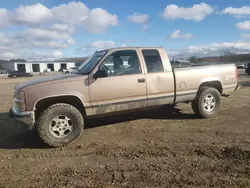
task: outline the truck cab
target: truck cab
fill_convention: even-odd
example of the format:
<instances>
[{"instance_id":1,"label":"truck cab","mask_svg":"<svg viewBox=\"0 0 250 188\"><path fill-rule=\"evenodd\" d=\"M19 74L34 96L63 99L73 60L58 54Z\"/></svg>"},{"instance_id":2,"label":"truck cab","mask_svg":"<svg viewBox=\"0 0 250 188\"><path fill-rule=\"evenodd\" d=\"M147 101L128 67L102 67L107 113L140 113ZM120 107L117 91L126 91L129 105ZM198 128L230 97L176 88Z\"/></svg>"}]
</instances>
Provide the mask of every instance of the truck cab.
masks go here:
<instances>
[{"instance_id":1,"label":"truck cab","mask_svg":"<svg viewBox=\"0 0 250 188\"><path fill-rule=\"evenodd\" d=\"M102 63L98 64L89 75L89 93L93 115L105 114L111 112L121 111L147 107L163 103L173 103L174 99L174 79L172 70L168 58L162 49L156 49L144 48L142 49L133 48L129 49L113 49L108 52L102 51L97 53L101 54L108 53L107 56L103 58ZM81 73L87 74L89 72L80 66L79 68ZM112 69L109 68L112 63Z\"/></svg>"}]
</instances>

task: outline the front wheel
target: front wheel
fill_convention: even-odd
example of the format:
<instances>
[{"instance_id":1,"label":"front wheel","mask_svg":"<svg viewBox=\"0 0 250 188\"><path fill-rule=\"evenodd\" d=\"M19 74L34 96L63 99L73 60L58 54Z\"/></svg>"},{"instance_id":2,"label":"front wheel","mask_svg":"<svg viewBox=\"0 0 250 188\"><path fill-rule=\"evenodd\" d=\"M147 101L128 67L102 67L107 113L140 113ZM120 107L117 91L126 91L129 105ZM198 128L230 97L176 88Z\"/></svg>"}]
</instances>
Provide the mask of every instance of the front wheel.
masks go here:
<instances>
[{"instance_id":1,"label":"front wheel","mask_svg":"<svg viewBox=\"0 0 250 188\"><path fill-rule=\"evenodd\" d=\"M55 104L46 109L41 115L38 121L37 127L38 133L41 139L47 144L52 147L61 147L70 143L74 141L81 136L84 126L84 122L82 114L74 107L70 105L62 103L58 103L60 104Z\"/></svg>"},{"instance_id":2,"label":"front wheel","mask_svg":"<svg viewBox=\"0 0 250 188\"><path fill-rule=\"evenodd\" d=\"M213 117L217 115L220 109L221 101L221 97L220 93L217 89L210 87L202 87L197 94L196 98L195 99L192 103L192 108L194 112L198 117L207 118Z\"/></svg>"}]
</instances>

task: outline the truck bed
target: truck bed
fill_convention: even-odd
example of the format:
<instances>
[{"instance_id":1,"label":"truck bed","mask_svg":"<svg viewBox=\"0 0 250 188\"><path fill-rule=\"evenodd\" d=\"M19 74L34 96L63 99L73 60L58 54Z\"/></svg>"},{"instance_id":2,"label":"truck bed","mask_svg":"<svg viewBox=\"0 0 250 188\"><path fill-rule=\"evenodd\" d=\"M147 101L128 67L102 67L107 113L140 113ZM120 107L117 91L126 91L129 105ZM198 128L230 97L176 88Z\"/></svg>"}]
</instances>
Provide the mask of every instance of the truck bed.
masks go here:
<instances>
[{"instance_id":1,"label":"truck bed","mask_svg":"<svg viewBox=\"0 0 250 188\"><path fill-rule=\"evenodd\" d=\"M176 102L185 101L185 100L189 101L194 99L197 92L201 84L208 82L214 81L214 83L221 87L221 93L224 94L228 94L232 92L233 92L237 85L237 77L235 71L235 65L233 64L224 64L222 65L209 65L189 67L185 67L173 68L173 73L175 78L175 82Z\"/></svg>"}]
</instances>

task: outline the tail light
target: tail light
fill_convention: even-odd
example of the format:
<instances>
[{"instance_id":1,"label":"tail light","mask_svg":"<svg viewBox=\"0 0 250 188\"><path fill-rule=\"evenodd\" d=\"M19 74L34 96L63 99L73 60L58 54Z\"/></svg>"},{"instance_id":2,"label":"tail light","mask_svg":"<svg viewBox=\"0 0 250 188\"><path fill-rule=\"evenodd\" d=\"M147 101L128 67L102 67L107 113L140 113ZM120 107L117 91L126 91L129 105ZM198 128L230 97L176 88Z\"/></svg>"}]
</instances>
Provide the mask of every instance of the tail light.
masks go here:
<instances>
[{"instance_id":1,"label":"tail light","mask_svg":"<svg viewBox=\"0 0 250 188\"><path fill-rule=\"evenodd\" d=\"M237 81L238 79L238 69L236 65L234 65L235 69L235 74Z\"/></svg>"}]
</instances>

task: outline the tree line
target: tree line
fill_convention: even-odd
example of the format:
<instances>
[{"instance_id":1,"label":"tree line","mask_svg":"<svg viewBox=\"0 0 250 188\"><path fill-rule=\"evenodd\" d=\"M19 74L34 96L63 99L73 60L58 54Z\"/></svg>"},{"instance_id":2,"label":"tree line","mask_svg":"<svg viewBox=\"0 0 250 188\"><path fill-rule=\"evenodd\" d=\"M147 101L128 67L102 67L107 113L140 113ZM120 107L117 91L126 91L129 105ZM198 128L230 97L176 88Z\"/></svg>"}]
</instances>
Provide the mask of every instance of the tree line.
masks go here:
<instances>
[{"instance_id":1,"label":"tree line","mask_svg":"<svg viewBox=\"0 0 250 188\"><path fill-rule=\"evenodd\" d=\"M218 56L203 57L199 57L193 56L189 57L189 61L192 63L200 63L204 62L213 63L235 62L250 62L250 53L244 54L236 54L230 51L227 51L222 53L220 54L222 55ZM82 64L84 62L89 58L87 57L71 57L67 58L63 58L54 60L53 62L75 62L77 66L78 65ZM12 62L27 62L27 60L23 59L14 59L8 60L0 59L0 65L1 63Z\"/></svg>"},{"instance_id":2,"label":"tree line","mask_svg":"<svg viewBox=\"0 0 250 188\"><path fill-rule=\"evenodd\" d=\"M192 63L208 62L215 63L234 62L250 62L250 53L244 54L236 54L229 51L226 51L219 56L207 57L200 57L200 58L193 56L189 58L189 61Z\"/></svg>"}]
</instances>

